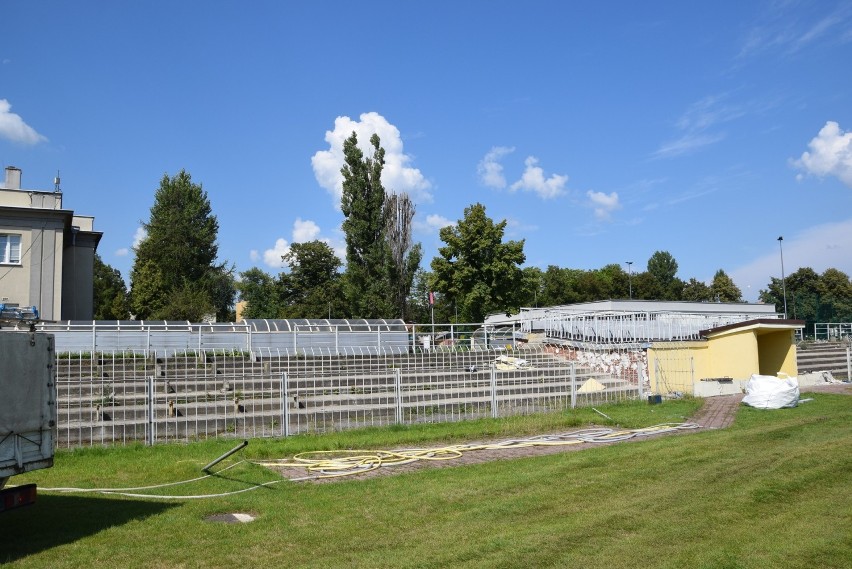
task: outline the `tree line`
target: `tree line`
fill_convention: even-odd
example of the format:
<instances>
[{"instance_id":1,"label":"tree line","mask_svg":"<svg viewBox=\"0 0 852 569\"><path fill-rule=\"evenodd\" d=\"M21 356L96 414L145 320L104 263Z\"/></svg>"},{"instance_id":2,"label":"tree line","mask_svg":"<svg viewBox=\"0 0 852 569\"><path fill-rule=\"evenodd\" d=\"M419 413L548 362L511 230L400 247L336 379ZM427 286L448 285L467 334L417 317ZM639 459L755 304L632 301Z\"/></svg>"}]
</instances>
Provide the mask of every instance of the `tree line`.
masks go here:
<instances>
[{"instance_id":1,"label":"tree line","mask_svg":"<svg viewBox=\"0 0 852 569\"><path fill-rule=\"evenodd\" d=\"M456 224L440 229L442 245L426 270L421 266L422 247L411 240L415 207L407 194L388 191L381 182L385 154L377 135L371 136L368 156L359 147L355 132L345 141L341 206L346 247L345 265L328 244L318 240L293 244L282 258L288 269L274 276L256 267L237 274L232 264L218 260L218 222L205 191L183 170L174 176L163 175L147 222L142 223L146 236L136 247L128 291L119 272L95 256L95 320L140 319L202 321L208 319L233 321L236 297L245 302L243 318L398 318L418 322L480 322L492 312L514 313L522 307L547 306L611 299L674 300L713 302L741 302L742 292L722 268L717 271L709 285L692 277L687 282L677 277L678 263L668 251L655 251L642 271L612 263L592 270L557 267L525 267L524 241L504 240L506 221L494 222L480 202L467 207ZM783 311L785 285L789 316L808 322L852 322L852 282L847 274L832 268L819 275L810 268L801 268L783 281L773 278L759 298Z\"/></svg>"}]
</instances>

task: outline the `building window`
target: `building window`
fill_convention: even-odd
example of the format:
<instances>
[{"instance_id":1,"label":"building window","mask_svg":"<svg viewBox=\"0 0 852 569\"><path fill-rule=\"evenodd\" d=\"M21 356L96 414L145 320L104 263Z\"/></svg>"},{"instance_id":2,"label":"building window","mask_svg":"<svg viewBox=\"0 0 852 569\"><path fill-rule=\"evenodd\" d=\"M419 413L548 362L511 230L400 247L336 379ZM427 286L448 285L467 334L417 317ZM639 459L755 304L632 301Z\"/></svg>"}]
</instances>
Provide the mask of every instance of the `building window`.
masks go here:
<instances>
[{"instance_id":1,"label":"building window","mask_svg":"<svg viewBox=\"0 0 852 569\"><path fill-rule=\"evenodd\" d=\"M5 264L20 264L21 260L21 236L13 234L0 234L0 263Z\"/></svg>"}]
</instances>

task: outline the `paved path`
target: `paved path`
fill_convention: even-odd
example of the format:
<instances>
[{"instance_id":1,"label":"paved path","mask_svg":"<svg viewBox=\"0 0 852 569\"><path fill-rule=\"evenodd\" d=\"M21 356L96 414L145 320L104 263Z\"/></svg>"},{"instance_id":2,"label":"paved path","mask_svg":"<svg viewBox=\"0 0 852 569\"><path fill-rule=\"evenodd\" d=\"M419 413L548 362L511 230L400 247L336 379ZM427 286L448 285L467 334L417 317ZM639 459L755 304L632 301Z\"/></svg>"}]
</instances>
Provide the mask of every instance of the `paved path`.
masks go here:
<instances>
[{"instance_id":1,"label":"paved path","mask_svg":"<svg viewBox=\"0 0 852 569\"><path fill-rule=\"evenodd\" d=\"M736 395L715 396L706 398L704 404L690 420L700 425L704 428L715 429L729 427L733 422L737 410L745 394L734 394ZM801 393L814 392L844 394L852 395L852 383L839 383L802 387Z\"/></svg>"},{"instance_id":2,"label":"paved path","mask_svg":"<svg viewBox=\"0 0 852 569\"><path fill-rule=\"evenodd\" d=\"M714 396L705 399L705 403L691 419L691 421L700 425L701 427L709 429L716 429L729 427L733 422L737 410L745 394L736 394L734 395Z\"/></svg>"}]
</instances>

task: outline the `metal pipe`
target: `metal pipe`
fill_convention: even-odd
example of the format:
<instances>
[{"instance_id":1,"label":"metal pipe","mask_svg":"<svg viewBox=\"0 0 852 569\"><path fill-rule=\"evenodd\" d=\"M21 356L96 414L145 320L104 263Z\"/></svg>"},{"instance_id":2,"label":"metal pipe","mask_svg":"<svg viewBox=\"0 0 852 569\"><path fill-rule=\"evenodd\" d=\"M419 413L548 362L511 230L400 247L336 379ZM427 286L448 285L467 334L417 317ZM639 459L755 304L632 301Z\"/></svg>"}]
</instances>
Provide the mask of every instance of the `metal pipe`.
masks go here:
<instances>
[{"instance_id":1,"label":"metal pipe","mask_svg":"<svg viewBox=\"0 0 852 569\"><path fill-rule=\"evenodd\" d=\"M241 444L222 455L218 458L203 467L202 471L207 472L215 465L245 447L249 444L248 440L244 440Z\"/></svg>"}]
</instances>

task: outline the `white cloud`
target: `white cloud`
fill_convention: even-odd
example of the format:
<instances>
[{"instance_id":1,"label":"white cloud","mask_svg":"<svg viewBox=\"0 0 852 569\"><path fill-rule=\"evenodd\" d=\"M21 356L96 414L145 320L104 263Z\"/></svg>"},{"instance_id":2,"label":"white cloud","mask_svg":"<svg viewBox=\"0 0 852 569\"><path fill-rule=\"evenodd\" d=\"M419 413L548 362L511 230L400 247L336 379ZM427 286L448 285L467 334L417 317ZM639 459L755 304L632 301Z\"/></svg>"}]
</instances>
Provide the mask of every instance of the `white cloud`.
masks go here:
<instances>
[{"instance_id":1,"label":"white cloud","mask_svg":"<svg viewBox=\"0 0 852 569\"><path fill-rule=\"evenodd\" d=\"M547 178L544 177L543 169L537 165L538 161L535 157L529 156L525 161L525 170L520 180L512 184L509 189L512 191L521 190L534 192L544 199L554 198L565 193L565 186L568 180L568 176L554 174Z\"/></svg>"},{"instance_id":2,"label":"white cloud","mask_svg":"<svg viewBox=\"0 0 852 569\"><path fill-rule=\"evenodd\" d=\"M443 216L436 214L427 215L426 222L432 228L440 229L444 227L456 225L456 221L451 220Z\"/></svg>"},{"instance_id":3,"label":"white cloud","mask_svg":"<svg viewBox=\"0 0 852 569\"><path fill-rule=\"evenodd\" d=\"M144 227L140 226L136 230L134 234L132 248L135 249L147 238L147 233Z\"/></svg>"},{"instance_id":4,"label":"white cloud","mask_svg":"<svg viewBox=\"0 0 852 569\"><path fill-rule=\"evenodd\" d=\"M852 188L852 132L845 132L841 130L838 123L833 121L828 121L815 138L810 141L809 146L810 150L803 153L801 157L793 162L794 166L808 173L819 177L832 176L837 177L845 185Z\"/></svg>"},{"instance_id":5,"label":"white cloud","mask_svg":"<svg viewBox=\"0 0 852 569\"><path fill-rule=\"evenodd\" d=\"M5 99L0 99L0 138L4 138L11 141L25 144L34 145L40 142L46 142L47 138L38 133L31 127L25 123L19 115L11 112L11 104Z\"/></svg>"},{"instance_id":6,"label":"white cloud","mask_svg":"<svg viewBox=\"0 0 852 569\"><path fill-rule=\"evenodd\" d=\"M278 238L272 248L266 250L261 254L256 250L251 250L249 254L251 261L256 262L262 258L265 265L274 268L283 269L289 266L281 257L290 251L291 243L301 243L316 240L326 243L334 252L337 257L345 261L345 242L338 240L321 236L321 229L314 221L297 218L293 225L292 238L290 242L283 238Z\"/></svg>"},{"instance_id":7,"label":"white cloud","mask_svg":"<svg viewBox=\"0 0 852 569\"><path fill-rule=\"evenodd\" d=\"M431 214L426 216L425 221L419 221L415 216L414 225L414 229L419 232L426 233L436 233L443 227L456 225L456 221L451 220L443 216L436 214Z\"/></svg>"},{"instance_id":8,"label":"white cloud","mask_svg":"<svg viewBox=\"0 0 852 569\"><path fill-rule=\"evenodd\" d=\"M293 234L293 242L300 243L307 242L315 240L320 233L320 228L314 221L297 218L294 223Z\"/></svg>"},{"instance_id":9,"label":"white cloud","mask_svg":"<svg viewBox=\"0 0 852 569\"><path fill-rule=\"evenodd\" d=\"M617 193L615 192L608 194L602 192L588 191L587 194L595 213L596 218L603 221L609 220L612 212L622 207Z\"/></svg>"},{"instance_id":10,"label":"white cloud","mask_svg":"<svg viewBox=\"0 0 852 569\"><path fill-rule=\"evenodd\" d=\"M413 159L403 151L403 144L399 130L382 116L374 112L360 114L360 122L345 116L335 118L334 130L326 132L325 139L330 149L316 152L311 159L312 165L317 182L332 195L336 209L340 207L343 177L340 171L344 164L343 143L354 131L357 135L359 148L368 156L371 152L369 140L373 134L378 134L381 146L385 151L385 163L382 174L382 183L388 192L400 193L407 192L415 203L432 202L432 196L430 192L431 184L418 169L408 166Z\"/></svg>"},{"instance_id":11,"label":"white cloud","mask_svg":"<svg viewBox=\"0 0 852 569\"><path fill-rule=\"evenodd\" d=\"M503 166L498 162L501 158L515 151L513 147L493 147L480 162L477 167L477 171L481 183L487 187L502 189L506 187L507 183L503 171Z\"/></svg>"},{"instance_id":12,"label":"white cloud","mask_svg":"<svg viewBox=\"0 0 852 569\"><path fill-rule=\"evenodd\" d=\"M738 119L746 114L745 107L726 103L728 96L724 94L707 96L690 105L674 124L677 130L683 133L680 137L664 143L652 154L652 158L670 158L690 153L725 139L725 134L718 132L707 132L720 125Z\"/></svg>"},{"instance_id":13,"label":"white cloud","mask_svg":"<svg viewBox=\"0 0 852 569\"><path fill-rule=\"evenodd\" d=\"M785 275L789 275L802 267L810 267L819 274L831 267L852 275L852 218L843 221L818 225L791 236L784 236L783 249ZM781 250L773 236L768 236L766 253L747 264L729 272L732 278L742 290L747 300L755 301L760 289L765 289L772 277L781 278Z\"/></svg>"},{"instance_id":14,"label":"white cloud","mask_svg":"<svg viewBox=\"0 0 852 569\"><path fill-rule=\"evenodd\" d=\"M121 257L128 256L130 251L129 248L124 247L126 248L121 248L115 251L115 256Z\"/></svg>"},{"instance_id":15,"label":"white cloud","mask_svg":"<svg viewBox=\"0 0 852 569\"><path fill-rule=\"evenodd\" d=\"M697 150L701 148L715 143L723 139L725 135L719 134L708 135L691 133L684 136L678 139L664 143L658 150L654 152L653 157L658 158L669 158L689 153Z\"/></svg>"},{"instance_id":16,"label":"white cloud","mask_svg":"<svg viewBox=\"0 0 852 569\"><path fill-rule=\"evenodd\" d=\"M265 250L263 254L263 260L266 265L273 268L283 268L287 266L286 262L282 260L282 256L286 255L290 249L288 242L282 238L277 239L273 248Z\"/></svg>"},{"instance_id":17,"label":"white cloud","mask_svg":"<svg viewBox=\"0 0 852 569\"><path fill-rule=\"evenodd\" d=\"M813 45L843 43L849 36L849 23L852 18L852 10L847 3L841 3L829 15L821 15L818 9L808 10L806 15L790 13L799 8L795 2L772 3L770 13L757 25L749 31L739 54L738 59L756 56L765 53L779 53L785 55L792 55Z\"/></svg>"}]
</instances>

